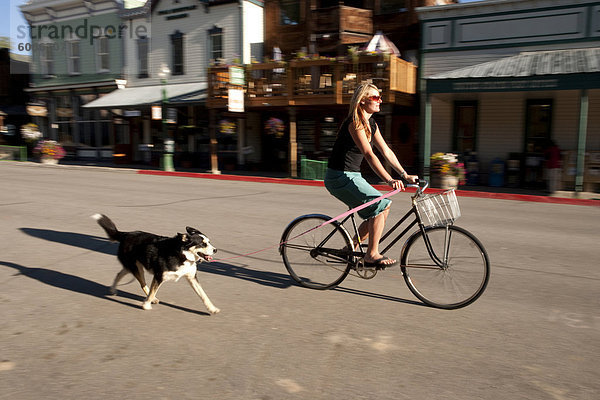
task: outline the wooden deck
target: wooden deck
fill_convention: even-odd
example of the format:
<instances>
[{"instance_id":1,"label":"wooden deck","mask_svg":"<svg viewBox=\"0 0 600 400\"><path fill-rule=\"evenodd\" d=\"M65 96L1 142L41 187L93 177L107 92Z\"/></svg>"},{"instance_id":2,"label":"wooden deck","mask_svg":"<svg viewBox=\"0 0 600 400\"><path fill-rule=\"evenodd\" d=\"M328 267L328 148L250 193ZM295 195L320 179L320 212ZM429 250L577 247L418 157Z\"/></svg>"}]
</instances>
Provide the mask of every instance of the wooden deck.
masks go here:
<instances>
[{"instance_id":1,"label":"wooden deck","mask_svg":"<svg viewBox=\"0 0 600 400\"><path fill-rule=\"evenodd\" d=\"M353 92L359 83L366 81L373 83L381 90L384 102L408 106L412 104L416 90L417 66L394 56L380 54L341 58L325 58L255 64L245 65L244 106L248 108L262 108L266 107L332 105L348 104ZM209 82L207 108L226 108L228 100L228 88L240 88L229 83L229 68L225 66L210 67L208 74Z\"/></svg>"}]
</instances>

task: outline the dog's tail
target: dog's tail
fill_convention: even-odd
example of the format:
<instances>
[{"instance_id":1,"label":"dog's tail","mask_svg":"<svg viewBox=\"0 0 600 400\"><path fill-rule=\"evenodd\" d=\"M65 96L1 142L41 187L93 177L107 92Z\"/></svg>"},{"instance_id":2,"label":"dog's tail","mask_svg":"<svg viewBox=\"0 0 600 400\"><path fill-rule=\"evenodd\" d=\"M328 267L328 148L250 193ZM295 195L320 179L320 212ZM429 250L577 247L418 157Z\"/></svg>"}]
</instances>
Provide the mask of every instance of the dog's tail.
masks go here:
<instances>
[{"instance_id":1,"label":"dog's tail","mask_svg":"<svg viewBox=\"0 0 600 400\"><path fill-rule=\"evenodd\" d=\"M116 227L112 220L111 220L106 216L102 214L95 214L90 216L97 221L100 226L104 229L110 239L114 241L120 241L122 235L120 231Z\"/></svg>"}]
</instances>

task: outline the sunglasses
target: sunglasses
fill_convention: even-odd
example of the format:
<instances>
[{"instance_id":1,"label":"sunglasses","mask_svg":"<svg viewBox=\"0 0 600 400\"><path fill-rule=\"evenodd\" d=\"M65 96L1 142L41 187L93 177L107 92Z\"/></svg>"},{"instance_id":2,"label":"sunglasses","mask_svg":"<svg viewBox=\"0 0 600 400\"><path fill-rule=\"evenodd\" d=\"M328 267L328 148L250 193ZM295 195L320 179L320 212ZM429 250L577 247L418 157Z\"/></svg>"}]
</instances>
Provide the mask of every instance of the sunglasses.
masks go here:
<instances>
[{"instance_id":1,"label":"sunglasses","mask_svg":"<svg viewBox=\"0 0 600 400\"><path fill-rule=\"evenodd\" d=\"M375 102L382 102L382 96L380 95L375 95L371 96L368 96L367 99L368 99Z\"/></svg>"}]
</instances>

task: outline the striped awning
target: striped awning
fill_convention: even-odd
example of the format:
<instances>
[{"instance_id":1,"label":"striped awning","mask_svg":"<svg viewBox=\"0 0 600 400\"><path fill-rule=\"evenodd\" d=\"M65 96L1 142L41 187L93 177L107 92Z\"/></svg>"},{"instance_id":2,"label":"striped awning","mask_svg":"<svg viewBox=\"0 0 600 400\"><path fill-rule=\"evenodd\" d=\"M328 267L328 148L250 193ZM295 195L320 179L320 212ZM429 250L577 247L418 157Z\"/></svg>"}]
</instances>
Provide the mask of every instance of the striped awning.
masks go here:
<instances>
[{"instance_id":1,"label":"striped awning","mask_svg":"<svg viewBox=\"0 0 600 400\"><path fill-rule=\"evenodd\" d=\"M128 108L133 108L155 104L161 104L163 85L151 85L153 86L133 87L124 88L115 90L103 96L84 105L83 108L101 108L105 109ZM164 86L169 103L189 103L191 100L199 102L205 100L207 85L206 83L185 83L181 84L169 84Z\"/></svg>"},{"instance_id":2,"label":"striped awning","mask_svg":"<svg viewBox=\"0 0 600 400\"><path fill-rule=\"evenodd\" d=\"M517 55L454 70L430 76L425 78L428 82L428 92L491 91L548 90L582 89L589 88L600 88L600 48L586 48L549 51L542 51L524 52Z\"/></svg>"}]
</instances>

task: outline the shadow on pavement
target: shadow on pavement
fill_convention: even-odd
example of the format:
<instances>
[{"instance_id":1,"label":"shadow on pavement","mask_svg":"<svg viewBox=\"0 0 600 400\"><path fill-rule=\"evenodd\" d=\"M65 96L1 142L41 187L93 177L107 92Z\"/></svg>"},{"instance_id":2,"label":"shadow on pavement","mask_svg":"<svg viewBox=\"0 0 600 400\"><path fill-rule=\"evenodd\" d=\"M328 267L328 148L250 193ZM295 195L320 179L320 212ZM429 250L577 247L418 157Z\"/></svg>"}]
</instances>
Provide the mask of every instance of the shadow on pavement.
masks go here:
<instances>
[{"instance_id":1,"label":"shadow on pavement","mask_svg":"<svg viewBox=\"0 0 600 400\"><path fill-rule=\"evenodd\" d=\"M0 266L5 266L14 269L19 272L15 275L22 275L53 287L108 300L137 309L141 309L141 304L133 304L117 299L121 297L142 302L146 298L119 290L118 296L109 296L109 287L87 279L53 270L42 268L31 268L10 262L0 261ZM160 305L166 306L183 311L203 315L211 315L207 313L167 303L161 301Z\"/></svg>"},{"instance_id":2,"label":"shadow on pavement","mask_svg":"<svg viewBox=\"0 0 600 400\"><path fill-rule=\"evenodd\" d=\"M108 287L79 277L41 268L30 268L10 263L3 263L18 270L24 275L29 276L42 282L53 286L107 299L113 301L135 307L137 306L123 302L108 296ZM296 285L289 274L257 270L241 266L216 261L211 263L203 263L198 266L199 271L235 278L271 287L283 289ZM107 238L72 232L67 232L44 229L30 228L20 228L21 231L33 237L102 253L116 256L118 244L110 242ZM338 287L333 290L350 294L369 297L408 304L424 306L422 303L418 302L361 290ZM143 297L120 291L119 296L126 297L135 300L143 301ZM201 313L196 311L162 302L161 304L185 311ZM56 279L45 281L37 278L50 276L54 274ZM33 275L22 272L30 271ZM67 287L65 282L70 283ZM210 314L200 313L204 315Z\"/></svg>"},{"instance_id":3,"label":"shadow on pavement","mask_svg":"<svg viewBox=\"0 0 600 400\"><path fill-rule=\"evenodd\" d=\"M200 264L199 269L204 272L212 273L244 280L267 286L283 289L296 285L288 274L284 274L272 272L255 270L240 266L236 266L229 264L218 262L213 262L208 264L206 263ZM383 300L392 301L408 304L422 306L426 306L420 302L356 289L352 289L338 286L332 290L349 294L374 298ZM307 295L310 295L311 289L306 288Z\"/></svg>"},{"instance_id":4,"label":"shadow on pavement","mask_svg":"<svg viewBox=\"0 0 600 400\"><path fill-rule=\"evenodd\" d=\"M72 246L116 256L117 252L118 244L110 242L110 240L105 237L94 236L80 233L59 231L46 229L30 228L18 228L24 233L33 237L53 242Z\"/></svg>"},{"instance_id":5,"label":"shadow on pavement","mask_svg":"<svg viewBox=\"0 0 600 400\"><path fill-rule=\"evenodd\" d=\"M262 285L267 286L284 289L293 285L293 281L289 275L274 272L255 270L241 266L224 263L215 261L211 263L203 263L198 266L199 271L231 277L248 281Z\"/></svg>"},{"instance_id":6,"label":"shadow on pavement","mask_svg":"<svg viewBox=\"0 0 600 400\"><path fill-rule=\"evenodd\" d=\"M410 300L371 292L364 291L356 289L352 289L338 286L333 290L351 294L379 299L414 305L427 307L425 304L418 301Z\"/></svg>"}]
</instances>

